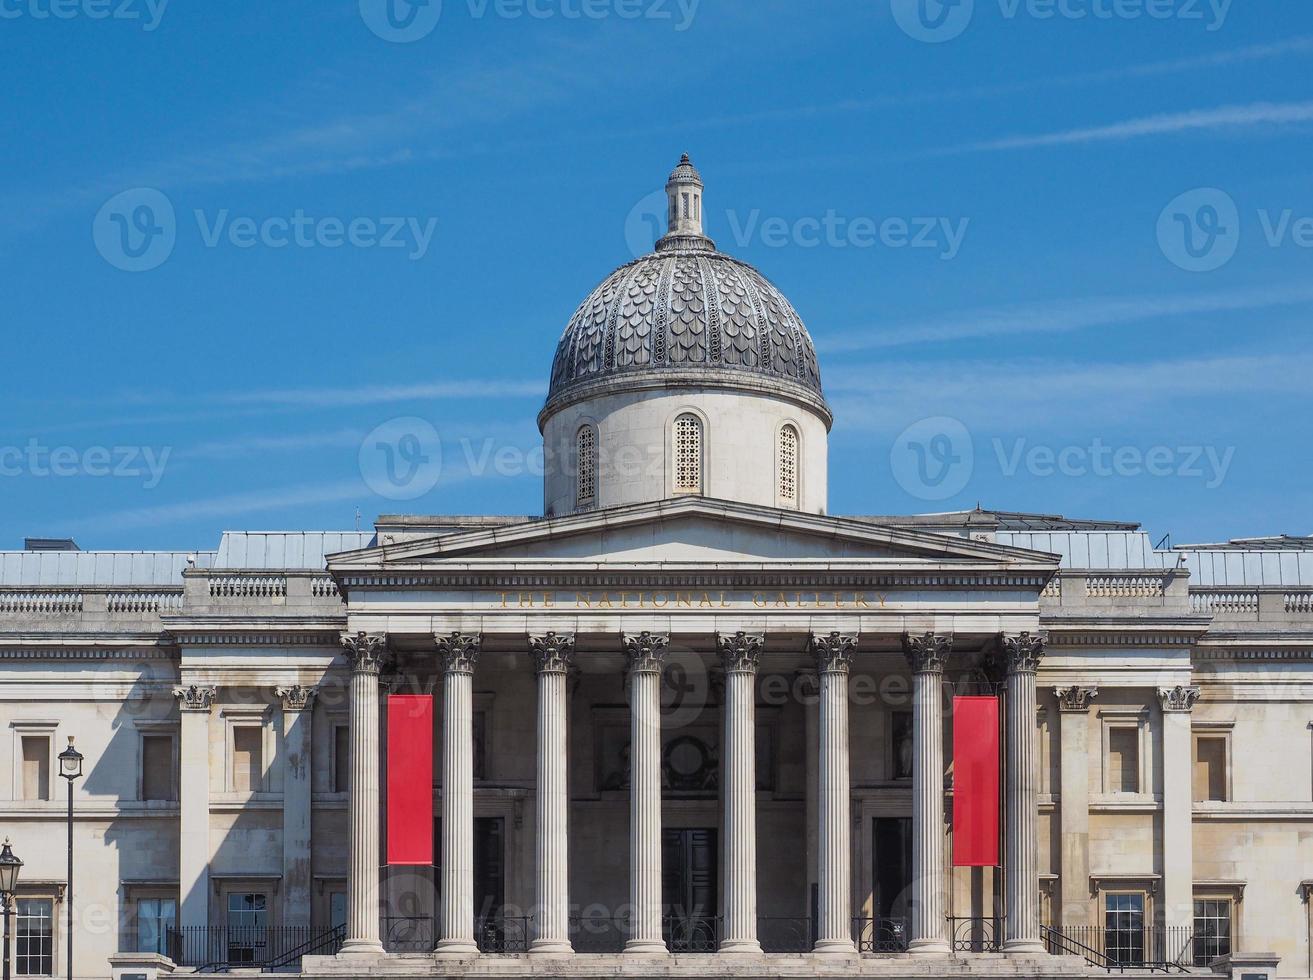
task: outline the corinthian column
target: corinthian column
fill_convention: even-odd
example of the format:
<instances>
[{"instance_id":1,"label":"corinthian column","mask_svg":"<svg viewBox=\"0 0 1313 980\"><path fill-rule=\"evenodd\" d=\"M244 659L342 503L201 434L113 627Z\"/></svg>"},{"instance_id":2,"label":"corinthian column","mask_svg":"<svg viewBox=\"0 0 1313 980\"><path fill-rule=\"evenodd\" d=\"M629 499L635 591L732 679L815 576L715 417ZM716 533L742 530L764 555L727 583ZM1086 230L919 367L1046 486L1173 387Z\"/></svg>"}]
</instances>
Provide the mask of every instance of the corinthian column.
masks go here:
<instances>
[{"instance_id":1,"label":"corinthian column","mask_svg":"<svg viewBox=\"0 0 1313 980\"><path fill-rule=\"evenodd\" d=\"M668 636L645 632L625 638L631 709L630 902L632 910L631 935L624 949L627 954L665 954L667 950L662 934L661 733L660 698L661 669L668 645Z\"/></svg>"},{"instance_id":2,"label":"corinthian column","mask_svg":"<svg viewBox=\"0 0 1313 980\"><path fill-rule=\"evenodd\" d=\"M208 925L209 866L211 857L210 828L210 722L212 707L217 695L217 687L190 685L173 689L173 694L180 702L180 759L179 798L180 820L179 881L180 902L178 924L184 928L198 930Z\"/></svg>"},{"instance_id":3,"label":"corinthian column","mask_svg":"<svg viewBox=\"0 0 1313 980\"><path fill-rule=\"evenodd\" d=\"M1166 925L1184 930L1193 926L1193 828L1192 823L1193 789L1191 780L1193 765L1192 710L1202 693L1197 687L1177 686L1158 689L1162 715L1163 845L1163 918ZM1174 957L1180 950L1173 947L1168 953Z\"/></svg>"},{"instance_id":4,"label":"corinthian column","mask_svg":"<svg viewBox=\"0 0 1313 980\"><path fill-rule=\"evenodd\" d=\"M379 880L380 858L379 835L380 816L379 793L379 671L387 655L387 636L383 634L343 634L342 647L351 667L349 708L350 764L349 800L349 855L347 933L341 953L346 954L380 954L384 951L379 936Z\"/></svg>"},{"instance_id":5,"label":"corinthian column","mask_svg":"<svg viewBox=\"0 0 1313 980\"><path fill-rule=\"evenodd\" d=\"M945 891L943 720L942 673L952 648L953 636L927 633L921 636L903 635L903 651L914 674L913 729L914 755L913 778L913 872L909 953L916 955L945 955L950 951L945 935Z\"/></svg>"},{"instance_id":6,"label":"corinthian column","mask_svg":"<svg viewBox=\"0 0 1313 980\"><path fill-rule=\"evenodd\" d=\"M850 785L848 723L848 674L857 638L834 632L824 636L812 634L810 645L816 662L819 679L819 753L818 820L819 824L818 911L817 938L813 952L820 954L856 954L851 923Z\"/></svg>"},{"instance_id":7,"label":"corinthian column","mask_svg":"<svg viewBox=\"0 0 1313 980\"><path fill-rule=\"evenodd\" d=\"M725 672L725 695L723 784L724 800L724 926L719 948L722 953L762 953L757 937L755 719L755 680L764 637L740 631L732 636L717 635L717 643Z\"/></svg>"},{"instance_id":8,"label":"corinthian column","mask_svg":"<svg viewBox=\"0 0 1313 980\"><path fill-rule=\"evenodd\" d=\"M569 936L568 859L567 713L567 678L573 662L575 637L550 633L529 639L537 668L536 816L537 820L536 862L536 915L533 921L534 935L530 950L533 955L567 954L572 952Z\"/></svg>"},{"instance_id":9,"label":"corinthian column","mask_svg":"<svg viewBox=\"0 0 1313 980\"><path fill-rule=\"evenodd\" d=\"M1038 771L1036 718L1037 712L1036 673L1044 652L1044 636L1023 632L1014 636L1004 636L1003 643L1007 669L1006 696L1007 787L1005 825L1005 870L1007 910L1004 951L1015 953L1043 953L1039 931L1039 895L1037 817L1037 793Z\"/></svg>"},{"instance_id":10,"label":"corinthian column","mask_svg":"<svg viewBox=\"0 0 1313 980\"><path fill-rule=\"evenodd\" d=\"M281 700L285 753L283 805L283 924L308 929L310 925L311 887L312 808L311 780L312 710L317 688L298 685L275 688L275 693Z\"/></svg>"},{"instance_id":11,"label":"corinthian column","mask_svg":"<svg viewBox=\"0 0 1313 980\"><path fill-rule=\"evenodd\" d=\"M443 688L442 768L443 776L441 804L442 837L441 864L440 931L435 954L456 957L476 956L479 952L474 937L473 866L473 754L472 677L480 653L480 636L454 634L435 637L444 669Z\"/></svg>"}]
</instances>

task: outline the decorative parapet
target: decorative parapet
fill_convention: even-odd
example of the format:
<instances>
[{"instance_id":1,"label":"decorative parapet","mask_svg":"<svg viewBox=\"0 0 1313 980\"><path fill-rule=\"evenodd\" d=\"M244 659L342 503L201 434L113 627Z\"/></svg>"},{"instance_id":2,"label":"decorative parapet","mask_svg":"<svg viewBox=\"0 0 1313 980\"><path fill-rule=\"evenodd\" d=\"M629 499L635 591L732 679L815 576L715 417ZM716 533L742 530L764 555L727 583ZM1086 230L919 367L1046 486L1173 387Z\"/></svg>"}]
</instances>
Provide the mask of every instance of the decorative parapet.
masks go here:
<instances>
[{"instance_id":1,"label":"decorative parapet","mask_svg":"<svg viewBox=\"0 0 1313 980\"><path fill-rule=\"evenodd\" d=\"M1119 574L1091 575L1086 578L1086 598L1163 598L1166 594L1166 587L1169 576L1164 574Z\"/></svg>"},{"instance_id":2,"label":"decorative parapet","mask_svg":"<svg viewBox=\"0 0 1313 980\"><path fill-rule=\"evenodd\" d=\"M1190 604L1192 612L1207 614L1259 614L1259 592L1255 590L1229 590L1219 591L1190 589Z\"/></svg>"},{"instance_id":3,"label":"decorative parapet","mask_svg":"<svg viewBox=\"0 0 1313 980\"><path fill-rule=\"evenodd\" d=\"M1313 614L1313 591L1296 591L1284 593L1284 611L1291 614L1306 615Z\"/></svg>"},{"instance_id":4,"label":"decorative parapet","mask_svg":"<svg viewBox=\"0 0 1313 980\"><path fill-rule=\"evenodd\" d=\"M1041 593L1042 598L1062 600L1062 578L1060 574L1054 574L1046 585Z\"/></svg>"},{"instance_id":5,"label":"decorative parapet","mask_svg":"<svg viewBox=\"0 0 1313 980\"><path fill-rule=\"evenodd\" d=\"M1201 696L1200 688L1179 685L1173 688L1160 688L1157 693L1163 712L1190 712Z\"/></svg>"},{"instance_id":6,"label":"decorative parapet","mask_svg":"<svg viewBox=\"0 0 1313 980\"><path fill-rule=\"evenodd\" d=\"M81 592L67 591L23 591L21 592L0 592L0 614L35 615L64 615L84 612L84 596Z\"/></svg>"},{"instance_id":7,"label":"decorative parapet","mask_svg":"<svg viewBox=\"0 0 1313 980\"><path fill-rule=\"evenodd\" d=\"M107 595L107 612L112 615L148 613L153 614L177 612L183 608L184 596L182 590L176 591L133 591L112 592Z\"/></svg>"},{"instance_id":8,"label":"decorative parapet","mask_svg":"<svg viewBox=\"0 0 1313 980\"><path fill-rule=\"evenodd\" d=\"M283 575L238 573L210 575L208 583L208 590L210 598L281 598L287 596L287 577Z\"/></svg>"},{"instance_id":9,"label":"decorative parapet","mask_svg":"<svg viewBox=\"0 0 1313 980\"><path fill-rule=\"evenodd\" d=\"M315 598L340 598L340 592L336 582L329 576L320 576L312 579L310 583L311 595Z\"/></svg>"}]
</instances>

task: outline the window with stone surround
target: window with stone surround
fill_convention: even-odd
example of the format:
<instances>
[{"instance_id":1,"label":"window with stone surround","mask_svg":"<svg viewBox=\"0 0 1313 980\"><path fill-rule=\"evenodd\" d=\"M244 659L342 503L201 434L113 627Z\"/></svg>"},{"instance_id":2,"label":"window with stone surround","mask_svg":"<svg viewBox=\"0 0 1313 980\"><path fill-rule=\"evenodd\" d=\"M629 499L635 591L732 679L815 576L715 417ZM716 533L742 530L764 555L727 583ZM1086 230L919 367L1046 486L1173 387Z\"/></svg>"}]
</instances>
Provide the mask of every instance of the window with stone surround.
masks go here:
<instances>
[{"instance_id":1,"label":"window with stone surround","mask_svg":"<svg viewBox=\"0 0 1313 980\"><path fill-rule=\"evenodd\" d=\"M147 801L176 801L174 739L171 734L144 734L141 739L141 799Z\"/></svg>"},{"instance_id":2,"label":"window with stone surround","mask_svg":"<svg viewBox=\"0 0 1313 980\"><path fill-rule=\"evenodd\" d=\"M263 790L263 729L253 725L242 725L231 728L231 746L229 788L235 792L259 792Z\"/></svg>"},{"instance_id":3,"label":"window with stone surround","mask_svg":"<svg viewBox=\"0 0 1313 980\"><path fill-rule=\"evenodd\" d=\"M1229 753L1229 739L1223 734L1196 734L1193 779L1193 800L1198 801L1225 801L1229 799L1228 759Z\"/></svg>"},{"instance_id":4,"label":"window with stone surround","mask_svg":"<svg viewBox=\"0 0 1313 980\"><path fill-rule=\"evenodd\" d=\"M799 474L798 470L799 454L799 438L797 429L791 424L787 424L780 429L777 466L779 480L778 493L781 507L797 509L799 503Z\"/></svg>"},{"instance_id":5,"label":"window with stone surround","mask_svg":"<svg viewBox=\"0 0 1313 980\"><path fill-rule=\"evenodd\" d=\"M1144 963L1145 955L1145 896L1143 892L1129 892L1109 892L1104 894L1104 953L1115 963L1129 965Z\"/></svg>"},{"instance_id":6,"label":"window with stone surround","mask_svg":"<svg viewBox=\"0 0 1313 980\"><path fill-rule=\"evenodd\" d=\"M1193 949L1193 964L1197 967L1208 967L1216 957L1231 955L1232 950L1233 918L1233 901L1229 898L1196 896L1194 903Z\"/></svg>"},{"instance_id":7,"label":"window with stone surround","mask_svg":"<svg viewBox=\"0 0 1313 980\"><path fill-rule=\"evenodd\" d=\"M1148 740L1148 712L1140 709L1110 708L1100 712L1102 727L1102 794L1107 797L1142 796L1151 793L1152 784L1147 750Z\"/></svg>"},{"instance_id":8,"label":"window with stone surround","mask_svg":"<svg viewBox=\"0 0 1313 980\"><path fill-rule=\"evenodd\" d=\"M592 506L596 503L598 474L597 465L597 431L590 423L579 428L577 435L577 506L582 507Z\"/></svg>"},{"instance_id":9,"label":"window with stone surround","mask_svg":"<svg viewBox=\"0 0 1313 980\"><path fill-rule=\"evenodd\" d=\"M676 419L674 425L674 489L676 493L698 494L702 492L703 464L703 427L700 417L687 412Z\"/></svg>"},{"instance_id":10,"label":"window with stone surround","mask_svg":"<svg viewBox=\"0 0 1313 980\"><path fill-rule=\"evenodd\" d=\"M13 969L17 976L54 976L54 900L49 898L19 898L15 903L15 923L13 957Z\"/></svg>"}]
</instances>

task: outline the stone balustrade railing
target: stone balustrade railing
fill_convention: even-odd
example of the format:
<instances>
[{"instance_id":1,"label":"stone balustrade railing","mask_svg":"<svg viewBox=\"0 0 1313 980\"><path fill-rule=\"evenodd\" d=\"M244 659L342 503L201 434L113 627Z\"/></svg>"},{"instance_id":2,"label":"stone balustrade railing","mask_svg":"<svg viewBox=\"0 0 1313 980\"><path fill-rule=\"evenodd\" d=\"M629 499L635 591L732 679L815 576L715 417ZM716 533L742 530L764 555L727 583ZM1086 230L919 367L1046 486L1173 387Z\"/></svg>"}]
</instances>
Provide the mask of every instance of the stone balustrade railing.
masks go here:
<instances>
[{"instance_id":1,"label":"stone balustrade railing","mask_svg":"<svg viewBox=\"0 0 1313 980\"><path fill-rule=\"evenodd\" d=\"M1255 590L1191 590L1190 598L1192 612L1210 614L1258 614L1260 605L1259 591Z\"/></svg>"},{"instance_id":2,"label":"stone balustrade railing","mask_svg":"<svg viewBox=\"0 0 1313 980\"><path fill-rule=\"evenodd\" d=\"M208 593L211 598L278 598L287 596L287 576L277 575L242 573L212 575L208 580Z\"/></svg>"},{"instance_id":3,"label":"stone balustrade railing","mask_svg":"<svg viewBox=\"0 0 1313 980\"><path fill-rule=\"evenodd\" d=\"M1086 580L1086 596L1090 598L1163 598L1166 593L1168 574L1111 574L1089 575Z\"/></svg>"},{"instance_id":4,"label":"stone balustrade railing","mask_svg":"<svg viewBox=\"0 0 1313 980\"><path fill-rule=\"evenodd\" d=\"M84 605L84 595L77 591L65 591L31 590L18 592L0 592L0 614L35 615L61 616L82 613Z\"/></svg>"}]
</instances>

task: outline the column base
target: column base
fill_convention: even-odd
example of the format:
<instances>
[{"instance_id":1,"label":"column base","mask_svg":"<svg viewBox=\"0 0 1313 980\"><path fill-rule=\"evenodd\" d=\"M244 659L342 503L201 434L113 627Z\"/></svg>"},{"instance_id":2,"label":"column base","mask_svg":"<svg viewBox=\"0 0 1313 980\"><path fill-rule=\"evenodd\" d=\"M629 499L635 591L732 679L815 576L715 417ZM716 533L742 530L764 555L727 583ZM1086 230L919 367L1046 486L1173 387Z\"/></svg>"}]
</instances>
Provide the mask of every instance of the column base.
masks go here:
<instances>
[{"instance_id":1,"label":"column base","mask_svg":"<svg viewBox=\"0 0 1313 980\"><path fill-rule=\"evenodd\" d=\"M474 958L479 956L480 952L474 940L463 939L444 939L439 941L433 952L433 956L445 958Z\"/></svg>"},{"instance_id":2,"label":"column base","mask_svg":"<svg viewBox=\"0 0 1313 980\"><path fill-rule=\"evenodd\" d=\"M529 950L529 955L536 957L553 957L573 955L574 951L571 943L566 940L542 939L534 939L531 944Z\"/></svg>"},{"instance_id":3,"label":"column base","mask_svg":"<svg viewBox=\"0 0 1313 980\"><path fill-rule=\"evenodd\" d=\"M336 955L341 957L370 956L376 957L385 955L385 950L381 942L377 940L347 939Z\"/></svg>"},{"instance_id":4,"label":"column base","mask_svg":"<svg viewBox=\"0 0 1313 980\"><path fill-rule=\"evenodd\" d=\"M857 956L857 948L851 939L822 939L817 941L813 948L813 954L823 956Z\"/></svg>"},{"instance_id":5,"label":"column base","mask_svg":"<svg viewBox=\"0 0 1313 980\"><path fill-rule=\"evenodd\" d=\"M634 938L627 941L623 951L625 955L642 956L666 956L670 954L663 940L643 939Z\"/></svg>"},{"instance_id":6,"label":"column base","mask_svg":"<svg viewBox=\"0 0 1313 980\"><path fill-rule=\"evenodd\" d=\"M1041 941L1037 939L1008 939L1004 943L1001 951L1007 954L1034 955L1047 955L1047 950Z\"/></svg>"},{"instance_id":7,"label":"column base","mask_svg":"<svg viewBox=\"0 0 1313 980\"><path fill-rule=\"evenodd\" d=\"M718 949L719 954L742 955L761 955L763 951L757 939L726 939L720 945Z\"/></svg>"},{"instance_id":8,"label":"column base","mask_svg":"<svg viewBox=\"0 0 1313 980\"><path fill-rule=\"evenodd\" d=\"M934 938L914 939L909 943L908 954L912 956L936 957L949 955L950 949L946 940Z\"/></svg>"}]
</instances>

